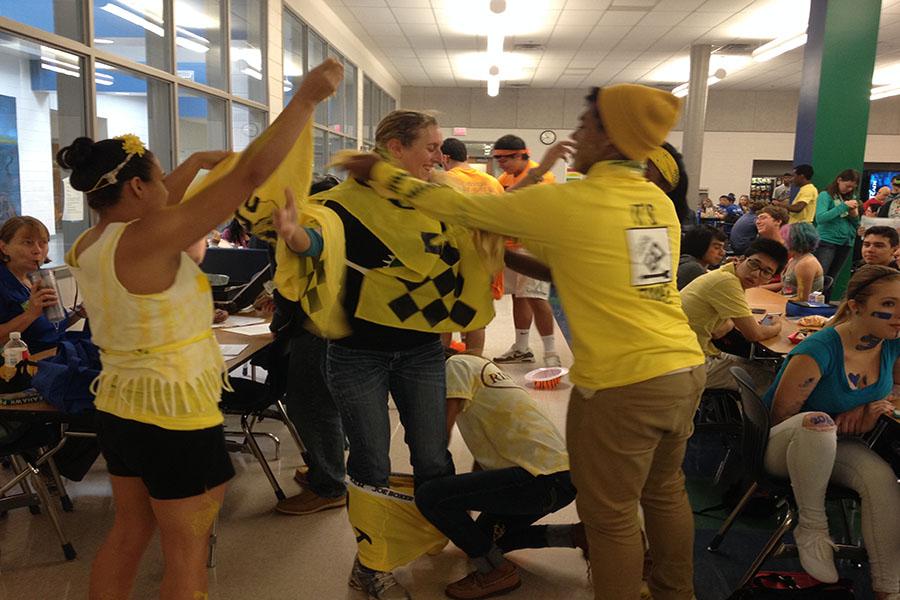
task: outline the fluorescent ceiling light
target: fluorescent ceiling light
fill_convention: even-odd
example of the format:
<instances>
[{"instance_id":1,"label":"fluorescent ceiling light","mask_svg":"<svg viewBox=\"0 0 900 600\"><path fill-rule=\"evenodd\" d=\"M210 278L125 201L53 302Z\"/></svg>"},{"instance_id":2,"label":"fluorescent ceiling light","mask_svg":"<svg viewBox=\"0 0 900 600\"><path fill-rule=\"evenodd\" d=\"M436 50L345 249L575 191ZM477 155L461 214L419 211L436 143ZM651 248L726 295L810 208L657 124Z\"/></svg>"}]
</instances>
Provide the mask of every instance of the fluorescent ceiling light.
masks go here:
<instances>
[{"instance_id":1,"label":"fluorescent ceiling light","mask_svg":"<svg viewBox=\"0 0 900 600\"><path fill-rule=\"evenodd\" d=\"M461 34L486 36L496 32L506 36L513 36L537 33L553 26L555 19L550 19L551 12L549 8L550 3L546 0L506 0L506 10L501 14L493 13L490 0L436 0L431 3L438 9L436 16L441 28L445 27L450 31Z\"/></svg>"},{"instance_id":2,"label":"fluorescent ceiling light","mask_svg":"<svg viewBox=\"0 0 900 600\"><path fill-rule=\"evenodd\" d=\"M41 64L41 68L47 70L77 78L80 78L80 74L78 71L74 71L67 69L54 65L49 64L42 62Z\"/></svg>"},{"instance_id":3,"label":"fluorescent ceiling light","mask_svg":"<svg viewBox=\"0 0 900 600\"><path fill-rule=\"evenodd\" d=\"M113 77L111 75L104 73L95 73L95 81L98 85L109 86L113 85L114 81Z\"/></svg>"},{"instance_id":4,"label":"fluorescent ceiling light","mask_svg":"<svg viewBox=\"0 0 900 600\"><path fill-rule=\"evenodd\" d=\"M283 82L283 91L286 92L290 91L293 89L293 85L288 79L284 79Z\"/></svg>"},{"instance_id":5,"label":"fluorescent ceiling light","mask_svg":"<svg viewBox=\"0 0 900 600\"><path fill-rule=\"evenodd\" d=\"M116 68L110 65L103 63L99 62L95 62L95 69L100 70L117 70Z\"/></svg>"},{"instance_id":6,"label":"fluorescent ceiling light","mask_svg":"<svg viewBox=\"0 0 900 600\"><path fill-rule=\"evenodd\" d=\"M159 23L163 23L163 0L115 0L120 4L125 6L132 11L145 16Z\"/></svg>"},{"instance_id":7,"label":"fluorescent ceiling light","mask_svg":"<svg viewBox=\"0 0 900 600\"><path fill-rule=\"evenodd\" d=\"M488 35L487 40L487 53L489 57L499 57L503 52L505 36L501 33L493 33Z\"/></svg>"},{"instance_id":8,"label":"fluorescent ceiling light","mask_svg":"<svg viewBox=\"0 0 900 600\"><path fill-rule=\"evenodd\" d=\"M644 80L655 83L668 83L680 81L686 81L690 79L690 56L684 55L668 61L654 69ZM724 69L727 73L734 74L752 63L751 56L744 54L723 54L713 53L710 57L709 73L713 74L720 69Z\"/></svg>"},{"instance_id":9,"label":"fluorescent ceiling light","mask_svg":"<svg viewBox=\"0 0 900 600\"><path fill-rule=\"evenodd\" d=\"M292 57L287 57L284 64L284 71L283 73L285 77L299 77L304 75L303 68L294 61Z\"/></svg>"},{"instance_id":10,"label":"fluorescent ceiling light","mask_svg":"<svg viewBox=\"0 0 900 600\"><path fill-rule=\"evenodd\" d=\"M196 9L193 6L182 1L175 3L175 11L176 23L183 24L189 24L192 29L218 29L220 26L218 17Z\"/></svg>"},{"instance_id":11,"label":"fluorescent ceiling light","mask_svg":"<svg viewBox=\"0 0 900 600\"><path fill-rule=\"evenodd\" d=\"M533 75L535 57L527 54L519 53L504 53L498 57L487 60L484 52L469 52L459 54L452 57L453 69L458 78L464 79L486 81L489 76L489 68L493 65L499 66L499 79L508 80L527 79Z\"/></svg>"},{"instance_id":12,"label":"fluorescent ceiling light","mask_svg":"<svg viewBox=\"0 0 900 600\"><path fill-rule=\"evenodd\" d=\"M206 53L211 49L207 46L193 40L188 39L184 37L178 36L176 38L176 45L189 50L200 53Z\"/></svg>"},{"instance_id":13,"label":"fluorescent ceiling light","mask_svg":"<svg viewBox=\"0 0 900 600\"><path fill-rule=\"evenodd\" d=\"M727 74L724 69L718 69L714 74L709 76L707 80L707 87L711 86L724 79ZM679 98L687 96L689 92L689 83L686 82L673 89L671 93Z\"/></svg>"},{"instance_id":14,"label":"fluorescent ceiling light","mask_svg":"<svg viewBox=\"0 0 900 600\"><path fill-rule=\"evenodd\" d=\"M806 44L808 36L806 32L776 39L769 42L761 46L752 52L752 57L754 61L760 63L769 61L782 54Z\"/></svg>"},{"instance_id":15,"label":"fluorescent ceiling light","mask_svg":"<svg viewBox=\"0 0 900 600\"><path fill-rule=\"evenodd\" d=\"M155 34L160 37L164 37L164 29L159 25L152 22L147 19L127 10L119 5L108 3L100 8L103 10L141 27Z\"/></svg>"},{"instance_id":16,"label":"fluorescent ceiling light","mask_svg":"<svg viewBox=\"0 0 900 600\"><path fill-rule=\"evenodd\" d=\"M52 57L48 56L42 55L41 60L59 65L65 68L71 69L76 71L80 71L80 66L77 61L77 57L74 61L62 61Z\"/></svg>"},{"instance_id":17,"label":"fluorescent ceiling light","mask_svg":"<svg viewBox=\"0 0 900 600\"><path fill-rule=\"evenodd\" d=\"M99 45L105 45L114 44L114 40L103 38L94 38L93 43Z\"/></svg>"},{"instance_id":18,"label":"fluorescent ceiling light","mask_svg":"<svg viewBox=\"0 0 900 600\"><path fill-rule=\"evenodd\" d=\"M894 63L888 65L876 66L873 75L872 84L877 87L882 86L893 85L900 80L900 63Z\"/></svg>"},{"instance_id":19,"label":"fluorescent ceiling light","mask_svg":"<svg viewBox=\"0 0 900 600\"><path fill-rule=\"evenodd\" d=\"M872 101L894 96L900 95L900 84L894 84L892 85L886 85L872 88L870 96L870 100Z\"/></svg>"},{"instance_id":20,"label":"fluorescent ceiling light","mask_svg":"<svg viewBox=\"0 0 900 600\"><path fill-rule=\"evenodd\" d=\"M797 33L797 24L805 24L809 22L810 0L759 0L754 2L752 8L740 12L732 18L728 19L723 25L723 38L738 40L758 40L764 31L763 37L779 38ZM707 6L716 3L708 1Z\"/></svg>"},{"instance_id":21,"label":"fluorescent ceiling light","mask_svg":"<svg viewBox=\"0 0 900 600\"><path fill-rule=\"evenodd\" d=\"M487 81L487 95L491 97L496 97L499 93L500 79L497 77L490 77Z\"/></svg>"},{"instance_id":22,"label":"fluorescent ceiling light","mask_svg":"<svg viewBox=\"0 0 900 600\"><path fill-rule=\"evenodd\" d=\"M242 68L240 72L253 78L257 80L262 80L262 73L259 71L249 66Z\"/></svg>"}]
</instances>

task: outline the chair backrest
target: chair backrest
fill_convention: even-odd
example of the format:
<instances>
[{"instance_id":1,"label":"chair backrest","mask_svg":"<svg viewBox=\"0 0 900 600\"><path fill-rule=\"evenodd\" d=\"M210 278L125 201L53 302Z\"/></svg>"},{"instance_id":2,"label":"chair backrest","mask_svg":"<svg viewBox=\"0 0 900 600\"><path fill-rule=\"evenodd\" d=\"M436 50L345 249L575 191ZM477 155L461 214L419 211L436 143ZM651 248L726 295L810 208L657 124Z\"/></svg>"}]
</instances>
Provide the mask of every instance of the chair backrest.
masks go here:
<instances>
[{"instance_id":1,"label":"chair backrest","mask_svg":"<svg viewBox=\"0 0 900 600\"><path fill-rule=\"evenodd\" d=\"M762 400L756 392L753 380L745 370L739 367L733 367L729 369L738 384L741 398L742 412L742 454L745 467L748 473L754 480L758 481L768 478L764 466L764 457L768 441L770 425L769 412Z\"/></svg>"},{"instance_id":2,"label":"chair backrest","mask_svg":"<svg viewBox=\"0 0 900 600\"><path fill-rule=\"evenodd\" d=\"M823 280L823 287L822 292L828 291L832 286L834 282L834 278L832 276L824 275Z\"/></svg>"}]
</instances>

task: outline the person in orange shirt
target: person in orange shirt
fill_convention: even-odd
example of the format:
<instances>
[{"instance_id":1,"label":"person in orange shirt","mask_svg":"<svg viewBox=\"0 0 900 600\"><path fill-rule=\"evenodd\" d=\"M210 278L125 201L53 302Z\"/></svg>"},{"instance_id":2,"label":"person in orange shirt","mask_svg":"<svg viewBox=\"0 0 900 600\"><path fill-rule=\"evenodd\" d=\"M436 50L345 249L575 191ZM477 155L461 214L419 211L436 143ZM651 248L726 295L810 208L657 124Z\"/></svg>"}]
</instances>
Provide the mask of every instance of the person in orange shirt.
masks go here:
<instances>
[{"instance_id":1,"label":"person in orange shirt","mask_svg":"<svg viewBox=\"0 0 900 600\"><path fill-rule=\"evenodd\" d=\"M549 301L550 283L526 277L507 268L504 272L504 287L513 295L513 316L516 333L515 342L506 353L493 359L498 364L534 362L534 355L529 346L530 328L533 320L543 341L545 366L560 366L559 356L555 349L554 323L552 311ZM538 173L538 163L530 159L530 153L523 139L509 133L494 143L493 156L503 172L497 179L505 190L522 186L525 182L536 183L555 183L555 178L549 170ZM513 249L520 249L519 245L513 241L506 244Z\"/></svg>"},{"instance_id":2,"label":"person in orange shirt","mask_svg":"<svg viewBox=\"0 0 900 600\"><path fill-rule=\"evenodd\" d=\"M455 138L446 138L442 144L441 149L443 166L447 177L451 179L454 187L465 193L476 194L504 194L504 189L497 179L487 173L474 168L468 164L468 155L465 143ZM481 356L485 343L485 328L463 333L463 340L466 346L465 353ZM499 271L492 281L492 290L495 299L501 299L503 292L503 273ZM442 334L442 342L447 349L451 346L452 334Z\"/></svg>"}]
</instances>

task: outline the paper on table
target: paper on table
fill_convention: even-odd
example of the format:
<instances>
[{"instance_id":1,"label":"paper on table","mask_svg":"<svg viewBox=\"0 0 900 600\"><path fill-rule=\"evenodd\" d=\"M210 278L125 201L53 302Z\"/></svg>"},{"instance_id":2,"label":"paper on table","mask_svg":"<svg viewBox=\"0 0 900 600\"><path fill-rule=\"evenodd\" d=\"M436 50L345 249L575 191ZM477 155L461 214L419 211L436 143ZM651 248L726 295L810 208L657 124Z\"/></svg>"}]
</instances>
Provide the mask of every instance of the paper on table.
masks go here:
<instances>
[{"instance_id":1,"label":"paper on table","mask_svg":"<svg viewBox=\"0 0 900 600\"><path fill-rule=\"evenodd\" d=\"M256 317L250 317L231 315L224 321L213 325L212 328L237 327L241 327L253 325L266 322L264 318Z\"/></svg>"},{"instance_id":2,"label":"paper on table","mask_svg":"<svg viewBox=\"0 0 900 600\"><path fill-rule=\"evenodd\" d=\"M271 333L267 322L254 325L241 327L231 327L222 330L225 331L250 336L267 334Z\"/></svg>"},{"instance_id":3,"label":"paper on table","mask_svg":"<svg viewBox=\"0 0 900 600\"><path fill-rule=\"evenodd\" d=\"M222 355L227 357L231 357L239 355L243 350L247 348L248 344L221 344L219 345Z\"/></svg>"}]
</instances>

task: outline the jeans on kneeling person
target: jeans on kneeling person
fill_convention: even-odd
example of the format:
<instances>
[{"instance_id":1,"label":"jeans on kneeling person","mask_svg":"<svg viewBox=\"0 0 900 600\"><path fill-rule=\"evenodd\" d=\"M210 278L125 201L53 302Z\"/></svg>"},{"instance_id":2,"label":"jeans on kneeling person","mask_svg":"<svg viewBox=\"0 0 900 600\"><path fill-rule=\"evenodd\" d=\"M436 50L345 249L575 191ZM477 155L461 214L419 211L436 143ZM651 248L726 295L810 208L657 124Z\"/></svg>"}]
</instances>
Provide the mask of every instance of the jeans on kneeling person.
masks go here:
<instances>
[{"instance_id":1,"label":"jeans on kneeling person","mask_svg":"<svg viewBox=\"0 0 900 600\"><path fill-rule=\"evenodd\" d=\"M475 459L485 470L434 479L423 484L415 491L416 504L425 517L470 557L477 570L447 587L446 592L451 598L473 599L501 594L518 587L521 583L515 566L504 558L504 553L521 548L561 547L586 547L581 525L533 525L537 520L570 504L575 499L575 490L570 477L564 439L527 391L516 385L499 367L484 358L457 354L447 360L447 422L449 430L456 424ZM468 515L472 509L481 513L475 521Z\"/></svg>"}]
</instances>

